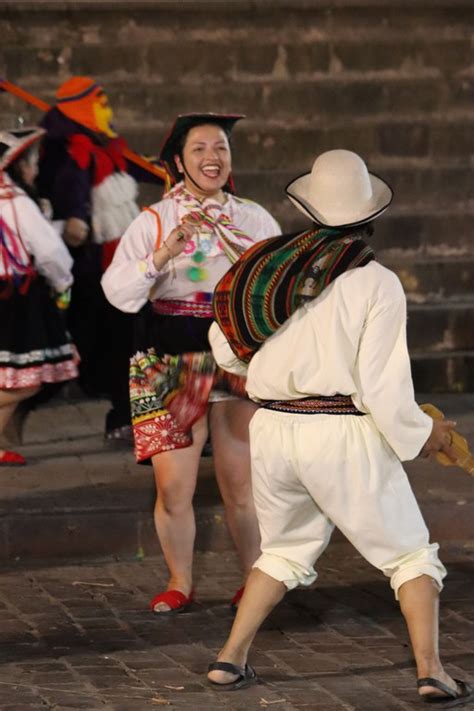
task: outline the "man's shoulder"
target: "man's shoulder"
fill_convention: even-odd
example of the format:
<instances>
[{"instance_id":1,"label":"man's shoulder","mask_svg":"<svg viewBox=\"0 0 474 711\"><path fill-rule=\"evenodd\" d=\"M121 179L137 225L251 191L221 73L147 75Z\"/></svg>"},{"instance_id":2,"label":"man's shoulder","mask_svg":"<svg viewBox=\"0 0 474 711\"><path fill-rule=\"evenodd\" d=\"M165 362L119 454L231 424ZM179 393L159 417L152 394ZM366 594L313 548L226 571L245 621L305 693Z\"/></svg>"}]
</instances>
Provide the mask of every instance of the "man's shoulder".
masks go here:
<instances>
[{"instance_id":1,"label":"man's shoulder","mask_svg":"<svg viewBox=\"0 0 474 711\"><path fill-rule=\"evenodd\" d=\"M373 260L363 267L353 269L346 273L349 277L351 283L351 287L363 290L367 294L371 293L390 300L396 300L404 296L403 288L397 274L377 261Z\"/></svg>"}]
</instances>

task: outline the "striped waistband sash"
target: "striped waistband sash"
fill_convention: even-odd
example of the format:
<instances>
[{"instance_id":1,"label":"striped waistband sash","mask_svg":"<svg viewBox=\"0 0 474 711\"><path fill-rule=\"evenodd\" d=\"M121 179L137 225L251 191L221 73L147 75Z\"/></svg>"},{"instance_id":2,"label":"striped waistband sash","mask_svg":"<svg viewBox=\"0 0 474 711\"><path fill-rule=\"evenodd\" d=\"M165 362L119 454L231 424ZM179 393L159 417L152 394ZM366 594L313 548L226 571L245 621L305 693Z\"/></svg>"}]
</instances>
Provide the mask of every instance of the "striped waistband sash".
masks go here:
<instances>
[{"instance_id":1,"label":"striped waistband sash","mask_svg":"<svg viewBox=\"0 0 474 711\"><path fill-rule=\"evenodd\" d=\"M342 415L350 415L363 416L365 413L359 411L354 405L350 396L340 395L337 394L332 396L312 396L296 400L284 401L280 400L268 401L261 405L263 408L275 411L296 414L319 414Z\"/></svg>"},{"instance_id":2,"label":"striped waistband sash","mask_svg":"<svg viewBox=\"0 0 474 711\"><path fill-rule=\"evenodd\" d=\"M152 308L155 313L160 315L183 316L191 316L203 318L214 318L212 304L205 302L195 302L180 300L161 300L159 299L152 302Z\"/></svg>"}]
</instances>

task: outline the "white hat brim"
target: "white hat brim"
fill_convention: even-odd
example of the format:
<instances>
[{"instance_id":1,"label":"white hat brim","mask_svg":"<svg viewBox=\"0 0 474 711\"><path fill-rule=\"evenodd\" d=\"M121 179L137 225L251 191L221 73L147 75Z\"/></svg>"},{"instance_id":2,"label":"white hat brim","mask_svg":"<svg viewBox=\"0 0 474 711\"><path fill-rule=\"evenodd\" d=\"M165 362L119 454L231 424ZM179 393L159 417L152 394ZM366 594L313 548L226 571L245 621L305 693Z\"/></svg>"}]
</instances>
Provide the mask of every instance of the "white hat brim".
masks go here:
<instances>
[{"instance_id":1,"label":"white hat brim","mask_svg":"<svg viewBox=\"0 0 474 711\"><path fill-rule=\"evenodd\" d=\"M308 172L291 181L286 187L285 191L288 197L295 206L299 210L311 220L325 227L349 227L363 224L377 218L385 211L392 201L394 192L386 182L373 173L369 173L369 177L372 188L372 198L369 206L364 206L358 214L345 214L341 212L338 218L330 217L324 214L322 207L309 202L308 197L311 173Z\"/></svg>"},{"instance_id":2,"label":"white hat brim","mask_svg":"<svg viewBox=\"0 0 474 711\"><path fill-rule=\"evenodd\" d=\"M4 170L31 145L45 135L46 130L38 127L33 128L15 129L12 131L1 132L7 134L15 139L14 143L4 152L0 159L0 170Z\"/></svg>"}]
</instances>

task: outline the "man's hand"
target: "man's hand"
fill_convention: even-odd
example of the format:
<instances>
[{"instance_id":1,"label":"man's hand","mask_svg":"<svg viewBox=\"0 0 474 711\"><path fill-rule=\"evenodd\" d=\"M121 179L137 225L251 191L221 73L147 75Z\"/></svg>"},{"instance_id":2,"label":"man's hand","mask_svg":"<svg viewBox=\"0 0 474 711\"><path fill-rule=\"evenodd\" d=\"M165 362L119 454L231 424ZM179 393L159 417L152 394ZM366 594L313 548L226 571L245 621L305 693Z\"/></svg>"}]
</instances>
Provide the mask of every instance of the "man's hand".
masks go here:
<instances>
[{"instance_id":1,"label":"man's hand","mask_svg":"<svg viewBox=\"0 0 474 711\"><path fill-rule=\"evenodd\" d=\"M71 247L79 247L86 241L89 231L89 227L86 222L85 222L79 218L71 217L66 220L63 232L63 238L66 244Z\"/></svg>"},{"instance_id":2,"label":"man's hand","mask_svg":"<svg viewBox=\"0 0 474 711\"><path fill-rule=\"evenodd\" d=\"M452 436L450 432L456 425L456 422L449 420L433 420L433 427L430 435L424 445L420 453L422 457L427 457L440 451L442 451L455 463L457 456L451 445L452 441Z\"/></svg>"}]
</instances>

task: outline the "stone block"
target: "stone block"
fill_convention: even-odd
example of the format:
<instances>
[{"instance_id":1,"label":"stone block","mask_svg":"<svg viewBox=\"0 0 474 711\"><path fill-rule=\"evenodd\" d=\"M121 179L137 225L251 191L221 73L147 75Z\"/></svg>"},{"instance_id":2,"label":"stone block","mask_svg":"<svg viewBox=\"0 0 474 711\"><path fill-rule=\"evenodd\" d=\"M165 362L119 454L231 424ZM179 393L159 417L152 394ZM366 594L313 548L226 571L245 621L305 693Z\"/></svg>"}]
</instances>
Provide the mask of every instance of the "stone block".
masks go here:
<instances>
[{"instance_id":1,"label":"stone block","mask_svg":"<svg viewBox=\"0 0 474 711\"><path fill-rule=\"evenodd\" d=\"M298 116L310 115L340 116L341 114L353 116L396 111L400 113L412 111L415 96L418 112L436 110L444 105L445 99L439 79L435 77L425 77L413 78L400 75L394 77L374 78L363 77L355 81L347 74L336 77L295 82L281 82L268 86L262 108L265 114L273 116L277 115Z\"/></svg>"},{"instance_id":2,"label":"stone block","mask_svg":"<svg viewBox=\"0 0 474 711\"><path fill-rule=\"evenodd\" d=\"M463 38L459 37L451 38L447 37L445 38L427 39L428 41L421 43L419 50L423 65L427 67L435 67L443 74L448 75L461 72L472 67L472 45L468 37Z\"/></svg>"},{"instance_id":3,"label":"stone block","mask_svg":"<svg viewBox=\"0 0 474 711\"><path fill-rule=\"evenodd\" d=\"M446 355L453 351L466 351L474 349L474 304L468 303L452 304L448 302L443 304L422 306L412 305L409 309L407 328L408 332L408 342L410 353L442 353Z\"/></svg>"},{"instance_id":4,"label":"stone block","mask_svg":"<svg viewBox=\"0 0 474 711\"><path fill-rule=\"evenodd\" d=\"M429 127L426 123L422 124L410 122L398 123L391 122L380 125L377 130L379 145L379 150L382 155L395 156L425 156L429 153L430 141L430 134Z\"/></svg>"},{"instance_id":5,"label":"stone block","mask_svg":"<svg viewBox=\"0 0 474 711\"><path fill-rule=\"evenodd\" d=\"M109 94L117 116L123 111L128 122L138 122L149 119L162 121L168 127L178 114L199 111L210 111L219 112L259 114L262 103L263 88L258 84L244 83L239 85L238 92L230 91L228 85L224 87L216 83L191 84L185 87L174 83L156 83L148 82L142 84L116 81L108 84Z\"/></svg>"},{"instance_id":6,"label":"stone block","mask_svg":"<svg viewBox=\"0 0 474 711\"><path fill-rule=\"evenodd\" d=\"M310 75L329 72L330 68L330 64L332 52L329 43L326 39L321 41L317 40L303 45L299 43L295 44L289 44L285 46L286 64L288 71L291 76L302 74L303 75Z\"/></svg>"},{"instance_id":7,"label":"stone block","mask_svg":"<svg viewBox=\"0 0 474 711\"><path fill-rule=\"evenodd\" d=\"M384 166L382 161L374 159L371 164L373 170L384 177L394 190L396 206L403 205L405 209L409 207L415 207L419 204L431 205L433 209L452 209L454 204L465 203L472 197L472 170L468 163L456 164L438 162L432 165L424 163L414 164L408 160L395 165L388 164Z\"/></svg>"},{"instance_id":8,"label":"stone block","mask_svg":"<svg viewBox=\"0 0 474 711\"><path fill-rule=\"evenodd\" d=\"M474 255L474 241L471 237L474 233L474 216L472 212L460 210L453 214L447 211L436 214L424 215L422 219L422 242L424 250L428 255L450 256L451 255L466 256L470 258Z\"/></svg>"},{"instance_id":9,"label":"stone block","mask_svg":"<svg viewBox=\"0 0 474 711\"><path fill-rule=\"evenodd\" d=\"M469 300L474 298L474 260L452 258L448 260L439 259L413 260L393 261L386 257L383 262L398 274L404 288L408 300L416 303L433 302L453 302L461 300Z\"/></svg>"},{"instance_id":10,"label":"stone block","mask_svg":"<svg viewBox=\"0 0 474 711\"><path fill-rule=\"evenodd\" d=\"M171 84L183 84L188 85L194 81L200 84L206 82L221 83L231 70L232 64L228 61L229 45L222 43L199 41L192 42L184 40L180 45L179 55L176 54L176 42L170 43L152 43L146 50L146 55L149 77L155 81L159 80ZM216 65L216 57L220 58L220 62ZM201 110L197 106L195 110Z\"/></svg>"},{"instance_id":11,"label":"stone block","mask_svg":"<svg viewBox=\"0 0 474 711\"><path fill-rule=\"evenodd\" d=\"M146 80L146 73L145 54L146 48L140 45L130 44L118 45L114 43L92 44L80 43L71 47L71 55L69 62L71 74L86 75L101 78L107 90L107 82L106 78L115 75L119 77L130 76L139 82Z\"/></svg>"},{"instance_id":12,"label":"stone block","mask_svg":"<svg viewBox=\"0 0 474 711\"><path fill-rule=\"evenodd\" d=\"M470 67L472 60L470 42L468 38L433 37L427 32L425 36L417 36L413 33L405 38L396 35L392 37L387 32L383 32L378 37L362 38L358 37L342 36L336 39L331 45L332 52L344 70L358 72L371 72L393 70L409 73L414 70L433 69L444 74L450 74Z\"/></svg>"},{"instance_id":13,"label":"stone block","mask_svg":"<svg viewBox=\"0 0 474 711\"><path fill-rule=\"evenodd\" d=\"M411 253L420 249L423 229L423 218L419 216L412 216L398 215L389 209L382 218L375 222L375 231L373 236L370 241L376 253L380 251L394 250L398 251L403 250Z\"/></svg>"},{"instance_id":14,"label":"stone block","mask_svg":"<svg viewBox=\"0 0 474 711\"><path fill-rule=\"evenodd\" d=\"M462 156L466 156L474 153L474 133L473 129L474 119L471 114L457 118L454 115L451 119L448 113L445 122L432 122L430 128L430 153L434 156L445 156L452 157L457 155Z\"/></svg>"},{"instance_id":15,"label":"stone block","mask_svg":"<svg viewBox=\"0 0 474 711\"><path fill-rule=\"evenodd\" d=\"M438 354L432 355L428 354L412 356L412 374L416 390L421 392L438 393L466 393L474 391L474 354L462 352L448 355L444 354Z\"/></svg>"},{"instance_id":16,"label":"stone block","mask_svg":"<svg viewBox=\"0 0 474 711\"><path fill-rule=\"evenodd\" d=\"M456 106L460 108L471 110L472 108L472 98L474 94L474 76L470 74L454 76L449 83L449 87L450 103L452 107Z\"/></svg>"},{"instance_id":17,"label":"stone block","mask_svg":"<svg viewBox=\"0 0 474 711\"><path fill-rule=\"evenodd\" d=\"M59 57L59 51L45 48L31 48L27 46L16 46L3 49L2 73L12 82L18 83L32 76L57 75L60 68L58 61ZM22 105L19 99L16 100Z\"/></svg>"}]
</instances>

